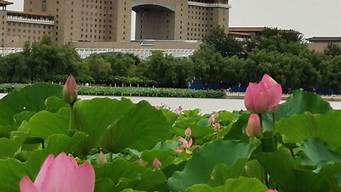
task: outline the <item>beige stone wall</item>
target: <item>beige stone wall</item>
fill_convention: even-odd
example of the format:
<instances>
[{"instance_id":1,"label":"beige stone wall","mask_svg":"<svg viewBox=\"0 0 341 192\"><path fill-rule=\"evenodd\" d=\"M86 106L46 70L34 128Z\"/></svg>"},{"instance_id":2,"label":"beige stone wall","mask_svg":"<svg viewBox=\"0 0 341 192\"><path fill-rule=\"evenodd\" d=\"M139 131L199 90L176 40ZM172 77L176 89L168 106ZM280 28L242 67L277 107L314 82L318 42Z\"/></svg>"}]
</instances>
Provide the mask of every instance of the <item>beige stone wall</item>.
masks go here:
<instances>
[{"instance_id":1,"label":"beige stone wall","mask_svg":"<svg viewBox=\"0 0 341 192\"><path fill-rule=\"evenodd\" d=\"M1 7L0 9L0 47L4 47L5 45L6 34L7 28L7 18L6 20L7 12L5 10L1 10Z\"/></svg>"},{"instance_id":2,"label":"beige stone wall","mask_svg":"<svg viewBox=\"0 0 341 192\"><path fill-rule=\"evenodd\" d=\"M201 40L209 31L213 26L213 9L211 8L193 6L189 6L188 9L188 16L187 39L192 40Z\"/></svg>"},{"instance_id":3,"label":"beige stone wall","mask_svg":"<svg viewBox=\"0 0 341 192\"><path fill-rule=\"evenodd\" d=\"M24 10L25 12L29 12L42 13L43 12L42 7L42 1L44 0L24 0Z\"/></svg>"},{"instance_id":4,"label":"beige stone wall","mask_svg":"<svg viewBox=\"0 0 341 192\"><path fill-rule=\"evenodd\" d=\"M112 19L116 21L116 22L112 24L115 25L116 32L115 35L115 40L119 42L125 42L130 41L131 37L131 16L132 4L131 0L119 0L121 1L113 0L109 0L115 2L116 7L113 8L113 11L116 12L116 18Z\"/></svg>"},{"instance_id":5,"label":"beige stone wall","mask_svg":"<svg viewBox=\"0 0 341 192\"><path fill-rule=\"evenodd\" d=\"M229 24L229 9L221 8L213 8L213 24L221 27L224 28L226 33L228 32Z\"/></svg>"},{"instance_id":6,"label":"beige stone wall","mask_svg":"<svg viewBox=\"0 0 341 192\"><path fill-rule=\"evenodd\" d=\"M213 27L220 26L225 29L226 32L228 32L229 23L229 9L223 8L209 7L199 6L195 6L189 5L188 8L188 16L187 39L190 40L202 40L210 31Z\"/></svg>"},{"instance_id":7,"label":"beige stone wall","mask_svg":"<svg viewBox=\"0 0 341 192\"><path fill-rule=\"evenodd\" d=\"M7 47L23 47L26 41L27 42L36 42L41 40L45 35L48 36L52 37L53 35L53 25L31 24L33 23L12 22L7 22L7 27L5 45Z\"/></svg>"},{"instance_id":8,"label":"beige stone wall","mask_svg":"<svg viewBox=\"0 0 341 192\"><path fill-rule=\"evenodd\" d=\"M188 7L187 0L177 0L175 16L175 39L178 40L188 40L187 35L188 17L187 13L188 11Z\"/></svg>"},{"instance_id":9,"label":"beige stone wall","mask_svg":"<svg viewBox=\"0 0 341 192\"><path fill-rule=\"evenodd\" d=\"M309 49L319 52L321 52L321 53L325 51L329 44L329 42L316 42L312 43L309 43L308 46ZM333 44L337 45L341 47L341 42L337 42L339 43L335 43Z\"/></svg>"}]
</instances>

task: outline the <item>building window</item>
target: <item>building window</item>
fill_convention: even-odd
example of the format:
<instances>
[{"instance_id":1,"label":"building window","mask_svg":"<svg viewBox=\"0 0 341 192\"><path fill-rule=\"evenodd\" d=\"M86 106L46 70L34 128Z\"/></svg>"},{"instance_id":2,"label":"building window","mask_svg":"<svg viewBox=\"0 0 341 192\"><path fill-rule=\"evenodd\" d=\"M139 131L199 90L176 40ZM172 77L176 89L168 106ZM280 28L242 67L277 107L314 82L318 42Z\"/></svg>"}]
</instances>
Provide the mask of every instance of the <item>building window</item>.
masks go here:
<instances>
[{"instance_id":1,"label":"building window","mask_svg":"<svg viewBox=\"0 0 341 192\"><path fill-rule=\"evenodd\" d=\"M47 9L47 0L42 0L42 11L46 11Z\"/></svg>"}]
</instances>

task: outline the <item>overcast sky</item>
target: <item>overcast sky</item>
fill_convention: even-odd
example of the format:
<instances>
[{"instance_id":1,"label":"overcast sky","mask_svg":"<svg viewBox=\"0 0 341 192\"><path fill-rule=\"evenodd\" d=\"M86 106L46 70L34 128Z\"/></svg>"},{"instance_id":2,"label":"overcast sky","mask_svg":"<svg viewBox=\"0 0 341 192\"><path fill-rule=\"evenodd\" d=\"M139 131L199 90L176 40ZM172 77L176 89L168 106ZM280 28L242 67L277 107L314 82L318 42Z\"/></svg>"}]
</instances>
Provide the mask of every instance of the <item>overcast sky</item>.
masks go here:
<instances>
[{"instance_id":1,"label":"overcast sky","mask_svg":"<svg viewBox=\"0 0 341 192\"><path fill-rule=\"evenodd\" d=\"M341 0L230 0L231 7L230 18L230 26L264 26L298 30L303 33L306 37L315 36L341 36ZM12 10L23 10L23 0L7 0L16 3L8 8Z\"/></svg>"}]
</instances>

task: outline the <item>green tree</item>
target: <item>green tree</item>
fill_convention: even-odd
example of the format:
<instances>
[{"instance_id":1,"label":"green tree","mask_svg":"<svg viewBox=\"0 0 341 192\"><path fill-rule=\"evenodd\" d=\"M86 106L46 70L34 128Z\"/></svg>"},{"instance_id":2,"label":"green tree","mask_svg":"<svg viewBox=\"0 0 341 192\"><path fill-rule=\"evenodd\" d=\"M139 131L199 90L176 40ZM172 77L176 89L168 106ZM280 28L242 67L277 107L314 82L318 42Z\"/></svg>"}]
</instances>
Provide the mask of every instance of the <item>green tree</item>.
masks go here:
<instances>
[{"instance_id":1,"label":"green tree","mask_svg":"<svg viewBox=\"0 0 341 192\"><path fill-rule=\"evenodd\" d=\"M227 34L222 27L217 26L210 31L208 35L204 38L203 42L210 46L218 52L224 57L229 56L235 56L244 57L246 53L243 47L243 42L239 41L232 37Z\"/></svg>"},{"instance_id":2,"label":"green tree","mask_svg":"<svg viewBox=\"0 0 341 192\"><path fill-rule=\"evenodd\" d=\"M90 56L85 60L85 64L87 67L88 68L83 70L89 71L88 72L93 79L98 82L101 80L105 80L109 78L110 78L112 71L110 63L108 62L102 57L96 54Z\"/></svg>"},{"instance_id":3,"label":"green tree","mask_svg":"<svg viewBox=\"0 0 341 192\"><path fill-rule=\"evenodd\" d=\"M197 82L206 83L218 83L222 81L222 69L224 64L222 55L218 52L217 52L211 47L204 44L199 48L201 49L197 50L191 58L193 62L194 66L195 79Z\"/></svg>"},{"instance_id":4,"label":"green tree","mask_svg":"<svg viewBox=\"0 0 341 192\"><path fill-rule=\"evenodd\" d=\"M49 39L48 37L44 37L40 42L34 43L29 48L26 44L24 54L25 55L27 64L29 68L29 76L32 81L43 81L51 79L56 76L61 75L65 76L71 73L76 73L76 68L77 64L81 61L78 55L75 50L67 47L60 47Z\"/></svg>"},{"instance_id":5,"label":"green tree","mask_svg":"<svg viewBox=\"0 0 341 192\"><path fill-rule=\"evenodd\" d=\"M329 43L324 53L326 55L334 57L337 56L341 55L341 46L338 45L333 43Z\"/></svg>"},{"instance_id":6,"label":"green tree","mask_svg":"<svg viewBox=\"0 0 341 192\"><path fill-rule=\"evenodd\" d=\"M238 58L237 56L232 56L234 57L225 57L224 60L224 66L221 72L222 72L222 79L225 85L231 86L235 86L241 84L247 84L248 82L248 77L247 70L246 66L247 64L245 59Z\"/></svg>"},{"instance_id":7,"label":"green tree","mask_svg":"<svg viewBox=\"0 0 341 192\"><path fill-rule=\"evenodd\" d=\"M175 84L174 82L175 87L186 87L188 86L187 82L192 82L192 80L194 80L195 73L194 75L194 64L191 59L187 58L179 58L175 63L176 79Z\"/></svg>"},{"instance_id":8,"label":"green tree","mask_svg":"<svg viewBox=\"0 0 341 192\"><path fill-rule=\"evenodd\" d=\"M139 58L131 54L117 53L112 53L114 54L104 55L104 59L111 64L112 74L114 76L122 76L126 77L130 76L134 76L135 74L134 75L137 66L140 62Z\"/></svg>"},{"instance_id":9,"label":"green tree","mask_svg":"<svg viewBox=\"0 0 341 192\"><path fill-rule=\"evenodd\" d=\"M296 31L292 30L282 30L275 28L265 28L265 30L264 31L259 33L255 36L250 39L246 42L246 49L249 53L250 52L254 49L265 49L269 51L277 51L283 53L288 53L288 52L292 53L296 55L300 54L300 50L308 49L306 45L303 41L303 35L300 33Z\"/></svg>"},{"instance_id":10,"label":"green tree","mask_svg":"<svg viewBox=\"0 0 341 192\"><path fill-rule=\"evenodd\" d=\"M7 56L3 57L0 62L0 70L3 74L1 80L3 82L13 82L17 83L22 82L28 82L29 80L28 71L28 67L26 64L24 55L21 53L15 53Z\"/></svg>"},{"instance_id":11,"label":"green tree","mask_svg":"<svg viewBox=\"0 0 341 192\"><path fill-rule=\"evenodd\" d=\"M170 55L165 55L163 52L159 51L153 51L151 56L146 59L140 67L141 67L145 68L140 70L146 78L154 80L158 82L160 86L173 86L175 85L177 81L177 77L175 68L176 58Z\"/></svg>"}]
</instances>

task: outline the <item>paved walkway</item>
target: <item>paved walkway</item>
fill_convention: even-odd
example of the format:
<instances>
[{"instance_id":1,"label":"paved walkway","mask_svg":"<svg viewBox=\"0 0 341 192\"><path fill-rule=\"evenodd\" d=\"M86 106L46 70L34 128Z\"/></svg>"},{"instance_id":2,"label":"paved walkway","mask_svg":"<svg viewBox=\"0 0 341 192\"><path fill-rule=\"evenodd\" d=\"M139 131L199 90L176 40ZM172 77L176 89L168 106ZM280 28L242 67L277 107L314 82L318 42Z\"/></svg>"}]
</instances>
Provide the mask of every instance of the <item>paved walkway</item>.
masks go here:
<instances>
[{"instance_id":1,"label":"paved walkway","mask_svg":"<svg viewBox=\"0 0 341 192\"><path fill-rule=\"evenodd\" d=\"M196 108L200 109L202 113L211 113L215 111L220 111L224 110L228 111L232 111L245 109L243 99L207 99L185 98L174 98L154 97L127 97L135 103L140 101L145 100L155 106L159 106L164 105L170 107L174 111L178 106L182 106L182 108L186 110L188 109L192 109ZM341 102L331 101L330 104L335 109L341 109ZM108 97L109 96L80 96L81 99L88 99ZM0 98L4 97L7 94L0 94ZM119 99L122 97L110 97L109 98Z\"/></svg>"}]
</instances>

